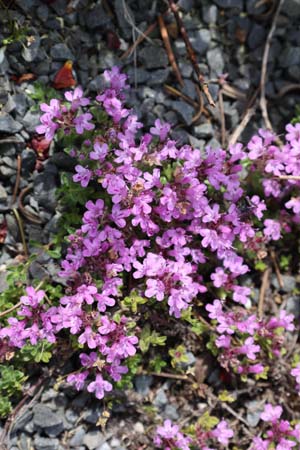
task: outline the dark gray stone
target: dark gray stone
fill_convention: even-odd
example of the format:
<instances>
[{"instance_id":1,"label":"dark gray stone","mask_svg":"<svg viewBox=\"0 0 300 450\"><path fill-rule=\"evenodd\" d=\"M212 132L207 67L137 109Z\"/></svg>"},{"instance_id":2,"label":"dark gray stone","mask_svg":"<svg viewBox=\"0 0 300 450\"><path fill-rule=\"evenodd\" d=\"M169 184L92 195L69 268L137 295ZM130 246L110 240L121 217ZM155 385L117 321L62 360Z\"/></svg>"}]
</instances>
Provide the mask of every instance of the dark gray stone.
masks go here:
<instances>
[{"instance_id":1,"label":"dark gray stone","mask_svg":"<svg viewBox=\"0 0 300 450\"><path fill-rule=\"evenodd\" d=\"M279 57L279 62L281 67L286 68L293 65L299 65L300 63L300 47L292 47L290 46L285 48Z\"/></svg>"},{"instance_id":2,"label":"dark gray stone","mask_svg":"<svg viewBox=\"0 0 300 450\"><path fill-rule=\"evenodd\" d=\"M197 52L201 55L204 55L209 46L209 45L211 41L211 35L210 30L206 29L201 29L197 31L196 31L190 39L192 45L196 52Z\"/></svg>"},{"instance_id":3,"label":"dark gray stone","mask_svg":"<svg viewBox=\"0 0 300 450\"><path fill-rule=\"evenodd\" d=\"M30 173L34 171L36 163L36 154L34 150L27 148L26 149L22 151L22 172L26 173Z\"/></svg>"},{"instance_id":4,"label":"dark gray stone","mask_svg":"<svg viewBox=\"0 0 300 450\"><path fill-rule=\"evenodd\" d=\"M2 133L13 134L18 132L23 128L22 124L21 124L13 119L10 115L4 112L0 112L0 133Z\"/></svg>"},{"instance_id":5,"label":"dark gray stone","mask_svg":"<svg viewBox=\"0 0 300 450\"><path fill-rule=\"evenodd\" d=\"M38 435L35 435L34 442L34 449L37 450L58 450L59 448L59 441L58 439L54 439L42 437Z\"/></svg>"},{"instance_id":6,"label":"dark gray stone","mask_svg":"<svg viewBox=\"0 0 300 450\"><path fill-rule=\"evenodd\" d=\"M64 429L63 419L59 415L54 412L48 407L42 404L37 404L34 409L34 413L33 422L37 430L42 430L50 437L55 437L59 435Z\"/></svg>"},{"instance_id":7,"label":"dark gray stone","mask_svg":"<svg viewBox=\"0 0 300 450\"><path fill-rule=\"evenodd\" d=\"M73 171L76 164L77 164L77 160L69 155L63 152L56 152L50 159L50 161L54 164L60 169L64 171Z\"/></svg>"},{"instance_id":8,"label":"dark gray stone","mask_svg":"<svg viewBox=\"0 0 300 450\"><path fill-rule=\"evenodd\" d=\"M103 443L103 444L96 448L96 450L112 450L112 447L106 442Z\"/></svg>"},{"instance_id":9,"label":"dark gray stone","mask_svg":"<svg viewBox=\"0 0 300 450\"><path fill-rule=\"evenodd\" d=\"M26 129L29 133L34 133L36 128L40 123L40 112L36 111L37 112L29 110L21 120L20 118L20 120Z\"/></svg>"},{"instance_id":10,"label":"dark gray stone","mask_svg":"<svg viewBox=\"0 0 300 450\"><path fill-rule=\"evenodd\" d=\"M105 437L100 431L96 430L92 430L85 434L84 438L83 439L83 443L88 449L89 450L94 450L98 447L103 444L103 441L105 441Z\"/></svg>"},{"instance_id":11,"label":"dark gray stone","mask_svg":"<svg viewBox=\"0 0 300 450\"><path fill-rule=\"evenodd\" d=\"M291 292L295 289L296 285L296 281L295 277L288 275L282 275L283 287L283 288L280 287L278 281L277 277L275 276L272 277L272 281L271 282L273 286L277 289L287 293Z\"/></svg>"},{"instance_id":12,"label":"dark gray stone","mask_svg":"<svg viewBox=\"0 0 300 450\"><path fill-rule=\"evenodd\" d=\"M300 16L300 0L285 0L284 4L283 5L282 12L289 16L292 20L295 20L299 18Z\"/></svg>"},{"instance_id":13,"label":"dark gray stone","mask_svg":"<svg viewBox=\"0 0 300 450\"><path fill-rule=\"evenodd\" d=\"M15 104L15 109L18 114L22 116L25 114L28 108L28 103L26 95L21 92L12 95L12 98Z\"/></svg>"},{"instance_id":14,"label":"dark gray stone","mask_svg":"<svg viewBox=\"0 0 300 450\"><path fill-rule=\"evenodd\" d=\"M153 403L156 407L161 408L165 406L168 402L168 399L163 389L161 387L157 392L155 397L153 401Z\"/></svg>"},{"instance_id":15,"label":"dark gray stone","mask_svg":"<svg viewBox=\"0 0 300 450\"><path fill-rule=\"evenodd\" d=\"M182 101L174 101L172 104L173 109L178 112L181 118L182 118L186 125L191 125L193 117L195 113L194 108L191 106Z\"/></svg>"},{"instance_id":16,"label":"dark gray stone","mask_svg":"<svg viewBox=\"0 0 300 450\"><path fill-rule=\"evenodd\" d=\"M65 413L65 417L69 423L74 424L75 424L79 417L78 413L71 409L67 409Z\"/></svg>"},{"instance_id":17,"label":"dark gray stone","mask_svg":"<svg viewBox=\"0 0 300 450\"><path fill-rule=\"evenodd\" d=\"M247 39L248 45L251 50L255 49L263 44L265 41L266 36L267 32L266 28L262 26L255 23L254 23L250 32Z\"/></svg>"},{"instance_id":18,"label":"dark gray stone","mask_svg":"<svg viewBox=\"0 0 300 450\"><path fill-rule=\"evenodd\" d=\"M12 429L12 433L16 432L19 430L23 430L26 424L31 421L31 420L33 416L33 412L30 410L28 410L23 413L15 422Z\"/></svg>"},{"instance_id":19,"label":"dark gray stone","mask_svg":"<svg viewBox=\"0 0 300 450\"><path fill-rule=\"evenodd\" d=\"M161 85L166 82L170 72L170 68L169 67L165 69L156 70L151 72L149 77L148 84L151 86L157 85Z\"/></svg>"},{"instance_id":20,"label":"dark gray stone","mask_svg":"<svg viewBox=\"0 0 300 450\"><path fill-rule=\"evenodd\" d=\"M166 52L164 48L153 45L147 45L143 48L142 48L138 54L138 56L141 61L147 69L152 69L163 68L167 66L168 64L168 57Z\"/></svg>"},{"instance_id":21,"label":"dark gray stone","mask_svg":"<svg viewBox=\"0 0 300 450\"><path fill-rule=\"evenodd\" d=\"M256 427L260 420L260 416L264 409L264 407L262 403L255 400L251 401L250 401L246 404L247 410L247 414L246 419L250 427Z\"/></svg>"},{"instance_id":22,"label":"dark gray stone","mask_svg":"<svg viewBox=\"0 0 300 450\"><path fill-rule=\"evenodd\" d=\"M141 84L142 84L146 83L151 76L151 74L147 71L145 69L139 68L135 68L131 67L126 71L128 76L128 80L131 85L134 85L134 83Z\"/></svg>"},{"instance_id":23,"label":"dark gray stone","mask_svg":"<svg viewBox=\"0 0 300 450\"><path fill-rule=\"evenodd\" d=\"M207 61L210 69L213 74L218 75L222 74L224 70L224 64L225 66L222 50L218 47L215 48L207 52Z\"/></svg>"},{"instance_id":24,"label":"dark gray stone","mask_svg":"<svg viewBox=\"0 0 300 450\"><path fill-rule=\"evenodd\" d=\"M153 377L152 376L144 375L139 375L134 378L134 385L137 392L142 395L145 396L149 393L150 389L150 385L151 386L153 381Z\"/></svg>"},{"instance_id":25,"label":"dark gray stone","mask_svg":"<svg viewBox=\"0 0 300 450\"><path fill-rule=\"evenodd\" d=\"M257 0L246 0L245 5L246 3L246 9L248 14L254 15L258 15L263 13L266 12L266 5L258 5L258 4Z\"/></svg>"},{"instance_id":26,"label":"dark gray stone","mask_svg":"<svg viewBox=\"0 0 300 450\"><path fill-rule=\"evenodd\" d=\"M94 406L91 408L89 408L85 410L83 417L84 421L90 424L96 424L98 420L102 413L103 409L102 407L98 406Z\"/></svg>"},{"instance_id":27,"label":"dark gray stone","mask_svg":"<svg viewBox=\"0 0 300 450\"><path fill-rule=\"evenodd\" d=\"M48 18L49 14L49 9L46 4L42 4L36 9L37 16L42 22L46 22Z\"/></svg>"},{"instance_id":28,"label":"dark gray stone","mask_svg":"<svg viewBox=\"0 0 300 450\"><path fill-rule=\"evenodd\" d=\"M49 211L54 211L56 206L56 198L55 194L57 185L56 178L55 174L47 173L44 172L37 175L34 181L34 193L35 197L39 204Z\"/></svg>"},{"instance_id":29,"label":"dark gray stone","mask_svg":"<svg viewBox=\"0 0 300 450\"><path fill-rule=\"evenodd\" d=\"M86 433L86 429L81 425L73 430L72 432L72 436L69 442L69 445L72 447L77 447L83 444L84 437Z\"/></svg>"},{"instance_id":30,"label":"dark gray stone","mask_svg":"<svg viewBox=\"0 0 300 450\"><path fill-rule=\"evenodd\" d=\"M195 6L194 4L194 0L179 0L178 2L178 6L185 12L187 13L188 12Z\"/></svg>"},{"instance_id":31,"label":"dark gray stone","mask_svg":"<svg viewBox=\"0 0 300 450\"><path fill-rule=\"evenodd\" d=\"M243 0L213 0L217 5L218 6L225 9L234 8L236 8L240 10L243 10ZM245 0L247 1L249 0Z\"/></svg>"},{"instance_id":32,"label":"dark gray stone","mask_svg":"<svg viewBox=\"0 0 300 450\"><path fill-rule=\"evenodd\" d=\"M299 81L300 77L300 67L297 65L291 65L293 66L289 66L287 70L289 75L291 79L297 82Z\"/></svg>"},{"instance_id":33,"label":"dark gray stone","mask_svg":"<svg viewBox=\"0 0 300 450\"><path fill-rule=\"evenodd\" d=\"M11 178L14 174L15 176L16 170L3 164L2 159L0 162L0 179L6 179Z\"/></svg>"},{"instance_id":34,"label":"dark gray stone","mask_svg":"<svg viewBox=\"0 0 300 450\"><path fill-rule=\"evenodd\" d=\"M85 15L85 20L87 29L90 30L94 30L97 28L102 28L100 29L106 28L111 24L111 20L110 18L106 13L101 4L100 5L96 5L93 9L87 11Z\"/></svg>"},{"instance_id":35,"label":"dark gray stone","mask_svg":"<svg viewBox=\"0 0 300 450\"><path fill-rule=\"evenodd\" d=\"M294 314L296 318L299 318L300 314L300 296L292 296L288 298L285 309L286 309L287 312L290 313Z\"/></svg>"},{"instance_id":36,"label":"dark gray stone","mask_svg":"<svg viewBox=\"0 0 300 450\"><path fill-rule=\"evenodd\" d=\"M73 59L75 59L73 54L66 44L62 43L58 43L60 44L56 44L51 48L50 53L53 59L57 61L75 60Z\"/></svg>"},{"instance_id":37,"label":"dark gray stone","mask_svg":"<svg viewBox=\"0 0 300 450\"><path fill-rule=\"evenodd\" d=\"M179 416L178 412L176 407L170 404L166 406L164 412L164 416L167 418L175 421L178 420Z\"/></svg>"},{"instance_id":38,"label":"dark gray stone","mask_svg":"<svg viewBox=\"0 0 300 450\"><path fill-rule=\"evenodd\" d=\"M130 19L134 21L134 17L133 13L128 5L128 2L124 2L123 0L114 0L114 10L117 16L117 20L120 28L125 38L128 39L132 37L132 26L130 23ZM124 5L126 5L126 11L124 11Z\"/></svg>"},{"instance_id":39,"label":"dark gray stone","mask_svg":"<svg viewBox=\"0 0 300 450\"><path fill-rule=\"evenodd\" d=\"M216 6L216 5L211 4L213 5L203 5L202 8L202 17L205 22L210 25L212 25L216 24L218 16L218 10Z\"/></svg>"}]
</instances>

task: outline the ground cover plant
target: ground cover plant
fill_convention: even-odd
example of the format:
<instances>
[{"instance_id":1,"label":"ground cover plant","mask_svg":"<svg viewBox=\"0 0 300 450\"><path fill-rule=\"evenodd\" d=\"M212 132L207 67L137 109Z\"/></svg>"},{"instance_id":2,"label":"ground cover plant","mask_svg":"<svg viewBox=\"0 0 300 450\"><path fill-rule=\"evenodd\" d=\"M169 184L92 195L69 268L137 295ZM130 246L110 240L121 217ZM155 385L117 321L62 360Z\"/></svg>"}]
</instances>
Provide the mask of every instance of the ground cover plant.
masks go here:
<instances>
[{"instance_id":1,"label":"ground cover plant","mask_svg":"<svg viewBox=\"0 0 300 450\"><path fill-rule=\"evenodd\" d=\"M299 230L300 123L287 124L285 137L262 129L244 146L238 143L223 149L199 149L186 145L180 146L170 137L171 125L157 120L147 131L125 104L125 93L128 88L127 77L116 67L103 73L107 86L95 98L85 97L80 87L41 105L41 122L36 131L47 140L59 143L77 162L72 180L66 179L62 188L71 190L76 209L61 226L64 231L48 249L56 257L62 256L60 273L61 283L27 281L26 264L12 274L12 290L1 296L1 367L2 417L9 413L11 400L28 374L20 369L26 363L53 364L74 357L74 371L60 374L59 383L67 382L77 390L87 390L100 400L113 398L114 389L129 388L135 374L140 372L176 374L199 391L207 375L202 378L196 370L186 374L187 346L192 345L201 355L206 348L223 377L222 387L245 382L274 382L279 375L289 379L289 388L279 406L274 395L261 413L260 432L247 435L246 442L252 450L297 448L300 441L300 425L287 420L290 406L297 401L300 380L298 355L289 350L299 329L293 315L281 307L267 312L263 301L256 299L246 281L247 274L264 271L275 245L284 250ZM239 438L224 417L224 411L217 409L182 427L168 420L150 430L154 448L175 449L194 449L239 448ZM218 386L217 397L226 403L232 401L229 394ZM66 243L61 242L68 231Z\"/></svg>"}]
</instances>

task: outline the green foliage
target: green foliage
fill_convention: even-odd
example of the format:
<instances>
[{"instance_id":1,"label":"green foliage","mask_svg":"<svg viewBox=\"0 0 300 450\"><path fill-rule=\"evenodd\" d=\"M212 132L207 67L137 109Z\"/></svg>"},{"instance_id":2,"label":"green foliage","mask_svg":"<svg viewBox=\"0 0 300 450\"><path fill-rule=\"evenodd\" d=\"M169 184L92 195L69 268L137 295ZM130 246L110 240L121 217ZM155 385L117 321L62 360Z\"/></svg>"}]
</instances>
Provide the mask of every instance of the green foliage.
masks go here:
<instances>
[{"instance_id":1,"label":"green foliage","mask_svg":"<svg viewBox=\"0 0 300 450\"><path fill-rule=\"evenodd\" d=\"M129 389L133 387L133 383L132 381L134 377L137 373L141 365L142 361L142 356L138 354L135 354L135 355L131 357L126 360L126 364L128 368L128 372L122 376L122 379L118 382L116 383L116 387L119 389Z\"/></svg>"},{"instance_id":2,"label":"green foliage","mask_svg":"<svg viewBox=\"0 0 300 450\"><path fill-rule=\"evenodd\" d=\"M141 305L145 304L148 300L149 299L140 296L134 293L131 293L130 296L125 297L123 301L121 301L121 305L126 308L129 308L133 313L137 313L138 309L138 306Z\"/></svg>"},{"instance_id":3,"label":"green foliage","mask_svg":"<svg viewBox=\"0 0 300 450\"><path fill-rule=\"evenodd\" d=\"M151 331L150 326L149 324L146 324L142 330L142 331L139 342L140 350L141 348L142 353L146 353L149 350L150 346L161 346L165 345L166 337L167 336L163 336L159 335L156 331Z\"/></svg>"},{"instance_id":4,"label":"green foliage","mask_svg":"<svg viewBox=\"0 0 300 450\"><path fill-rule=\"evenodd\" d=\"M208 413L210 412L206 412L198 419L197 423L200 427L206 431L209 431L216 427L217 424L218 426L219 420L217 417L213 416L212 416Z\"/></svg>"},{"instance_id":5,"label":"green foliage","mask_svg":"<svg viewBox=\"0 0 300 450\"><path fill-rule=\"evenodd\" d=\"M28 26L24 26L24 24L21 25L18 21L14 19L14 20L10 19L9 15L9 11L7 9L7 13L9 25L9 35L6 37L2 39L1 45L5 45L3 46L9 45L13 43L23 43L27 41L28 37L29 28ZM3 6L2 1L0 3L0 7Z\"/></svg>"},{"instance_id":6,"label":"green foliage","mask_svg":"<svg viewBox=\"0 0 300 450\"><path fill-rule=\"evenodd\" d=\"M295 115L293 119L291 121L292 124L295 124L300 122L300 105L296 105L295 108Z\"/></svg>"},{"instance_id":7,"label":"green foliage","mask_svg":"<svg viewBox=\"0 0 300 450\"><path fill-rule=\"evenodd\" d=\"M163 368L167 366L166 360L165 362L160 355L158 355L156 356L150 360L149 365L149 370L158 373L160 373Z\"/></svg>"},{"instance_id":8,"label":"green foliage","mask_svg":"<svg viewBox=\"0 0 300 450\"><path fill-rule=\"evenodd\" d=\"M27 94L31 99L35 100L37 105L35 108L36 110L39 109L40 104L43 103L49 103L51 99L58 98L59 94L55 89L48 86L38 81L37 81L33 83L34 91Z\"/></svg>"},{"instance_id":9,"label":"green foliage","mask_svg":"<svg viewBox=\"0 0 300 450\"><path fill-rule=\"evenodd\" d=\"M20 351L19 360L26 362L31 362L33 361L37 363L48 363L52 356L52 352L53 344L52 344L45 340L41 340L34 345L28 344L23 347Z\"/></svg>"},{"instance_id":10,"label":"green foliage","mask_svg":"<svg viewBox=\"0 0 300 450\"><path fill-rule=\"evenodd\" d=\"M219 393L218 397L220 401L225 402L231 403L235 401L236 399L226 390L224 390Z\"/></svg>"},{"instance_id":11,"label":"green foliage","mask_svg":"<svg viewBox=\"0 0 300 450\"><path fill-rule=\"evenodd\" d=\"M189 359L188 358L187 354L186 347L182 345L178 345L176 348L172 349L169 350L169 354L171 357L171 364L173 368L178 368L183 363L187 363Z\"/></svg>"},{"instance_id":12,"label":"green foliage","mask_svg":"<svg viewBox=\"0 0 300 450\"><path fill-rule=\"evenodd\" d=\"M281 270L284 271L288 271L289 267L291 267L292 257L292 255L290 254L286 255L282 254L281 256L280 254L279 265Z\"/></svg>"},{"instance_id":13,"label":"green foliage","mask_svg":"<svg viewBox=\"0 0 300 450\"><path fill-rule=\"evenodd\" d=\"M27 378L22 371L16 370L14 366L10 365L0 365L0 417L5 417L11 412L12 406L10 398L15 395L22 391L23 385L24 382Z\"/></svg>"},{"instance_id":14,"label":"green foliage","mask_svg":"<svg viewBox=\"0 0 300 450\"><path fill-rule=\"evenodd\" d=\"M206 325L198 319L194 317L193 316L192 308L190 307L183 311L182 310L181 319L187 321L191 326L192 324L191 331L194 333L198 336L202 335L205 332L209 329L207 325Z\"/></svg>"}]
</instances>

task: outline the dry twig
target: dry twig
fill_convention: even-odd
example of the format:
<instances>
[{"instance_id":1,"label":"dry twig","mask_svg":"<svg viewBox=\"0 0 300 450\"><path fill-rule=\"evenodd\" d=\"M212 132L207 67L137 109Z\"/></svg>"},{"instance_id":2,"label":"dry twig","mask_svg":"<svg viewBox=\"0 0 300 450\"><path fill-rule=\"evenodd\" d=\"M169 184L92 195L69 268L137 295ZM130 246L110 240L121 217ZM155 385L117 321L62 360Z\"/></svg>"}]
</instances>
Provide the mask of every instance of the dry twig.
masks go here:
<instances>
[{"instance_id":1,"label":"dry twig","mask_svg":"<svg viewBox=\"0 0 300 450\"><path fill-rule=\"evenodd\" d=\"M224 148L226 143L226 135L225 116L224 110L223 93L223 89L220 89L218 94L219 106L220 113L221 127L221 142L222 148Z\"/></svg>"},{"instance_id":2,"label":"dry twig","mask_svg":"<svg viewBox=\"0 0 300 450\"><path fill-rule=\"evenodd\" d=\"M234 131L228 141L228 145L234 145L237 141L255 112L256 111L256 107L255 103L257 96L259 92L259 89L257 89L252 96L249 101L240 123Z\"/></svg>"},{"instance_id":3,"label":"dry twig","mask_svg":"<svg viewBox=\"0 0 300 450\"><path fill-rule=\"evenodd\" d=\"M168 57L170 63L173 71L179 83L183 88L184 84L184 83L174 55L171 45L168 32L162 15L158 15L158 22L162 39L164 43Z\"/></svg>"},{"instance_id":4,"label":"dry twig","mask_svg":"<svg viewBox=\"0 0 300 450\"><path fill-rule=\"evenodd\" d=\"M209 91L207 82L205 82L204 78L198 66L195 52L191 44L186 31L183 23L178 12L178 9L176 5L173 0L168 0L170 8L174 15L177 23L178 29L179 29L185 44L188 55L193 67L194 71L197 75L197 79L199 83L201 91L203 92L209 104L214 107L216 106L214 101Z\"/></svg>"},{"instance_id":5,"label":"dry twig","mask_svg":"<svg viewBox=\"0 0 300 450\"><path fill-rule=\"evenodd\" d=\"M17 194L19 187L21 174L21 170L22 162L21 155L18 155L17 158L17 172L15 184L11 201L11 205L13 205L15 203Z\"/></svg>"},{"instance_id":6,"label":"dry twig","mask_svg":"<svg viewBox=\"0 0 300 450\"><path fill-rule=\"evenodd\" d=\"M120 58L121 60L124 59L125 59L133 53L137 47L147 36L156 28L157 24L157 22L155 22L149 26L145 31L144 33L139 35L139 36L134 42L123 54Z\"/></svg>"},{"instance_id":7,"label":"dry twig","mask_svg":"<svg viewBox=\"0 0 300 450\"><path fill-rule=\"evenodd\" d=\"M266 292L269 282L269 277L272 269L268 268L264 271L262 278L262 282L259 295L258 310L258 315L259 319L262 319L263 315L264 305L265 296Z\"/></svg>"},{"instance_id":8,"label":"dry twig","mask_svg":"<svg viewBox=\"0 0 300 450\"><path fill-rule=\"evenodd\" d=\"M274 266L275 272L278 282L279 285L281 289L284 287L284 283L281 275L277 261L276 255L274 250L271 250L270 255Z\"/></svg>"},{"instance_id":9,"label":"dry twig","mask_svg":"<svg viewBox=\"0 0 300 450\"><path fill-rule=\"evenodd\" d=\"M262 62L260 85L261 94L260 95L260 106L265 125L269 130L273 130L268 114L267 108L266 95L266 90L265 90L267 74L267 66L270 48L272 38L276 28L276 25L279 14L284 1L285 0L279 0L275 13L273 17L272 24L267 37L264 50Z\"/></svg>"}]
</instances>

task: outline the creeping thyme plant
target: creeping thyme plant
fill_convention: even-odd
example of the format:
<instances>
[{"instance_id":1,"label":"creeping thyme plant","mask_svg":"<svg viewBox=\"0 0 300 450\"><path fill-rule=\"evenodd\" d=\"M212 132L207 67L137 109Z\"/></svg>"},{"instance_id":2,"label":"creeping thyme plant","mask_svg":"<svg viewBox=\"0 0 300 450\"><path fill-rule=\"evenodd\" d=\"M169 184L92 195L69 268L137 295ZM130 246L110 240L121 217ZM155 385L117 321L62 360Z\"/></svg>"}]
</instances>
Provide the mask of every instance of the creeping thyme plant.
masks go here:
<instances>
[{"instance_id":1,"label":"creeping thyme plant","mask_svg":"<svg viewBox=\"0 0 300 450\"><path fill-rule=\"evenodd\" d=\"M108 86L93 99L84 97L82 88L78 87L72 92L66 92L64 100L52 99L49 104L41 104L42 115L36 131L48 140L62 141L69 155L78 158L73 181L85 189L92 189L96 195L85 203L81 226L68 237L68 247L61 264L60 277L64 279L65 290L58 303L49 299L42 288L27 286L16 314L8 318L1 330L1 355L43 341L54 345L64 336L78 355L79 369L67 375L67 381L78 390L86 389L100 399L110 394L114 387L130 371L140 350L145 354L151 346L162 347L168 342L163 327L181 321L201 336L221 367L237 378L266 379L272 370L272 365L284 352L285 343L295 328L294 317L283 309L275 316L258 316L250 288L244 284L245 274L261 263L270 245L294 231L299 224L300 200L300 124L287 125L284 145L279 146L276 135L261 129L245 147L241 144L230 145L228 149L199 149L186 145L180 146L170 136L171 126L157 119L147 133L136 115L124 105L127 78L115 67L103 73ZM226 447L235 434L222 416L209 428L198 422L186 434L169 420L157 428L153 446L166 449L180 449L199 448L209 450ZM267 404L261 419L269 424L266 434L254 438L251 449L287 449L300 445L299 427L279 418L283 412L281 407ZM290 376L300 385L300 367L290 365ZM165 366L156 359L159 368Z\"/></svg>"}]
</instances>

